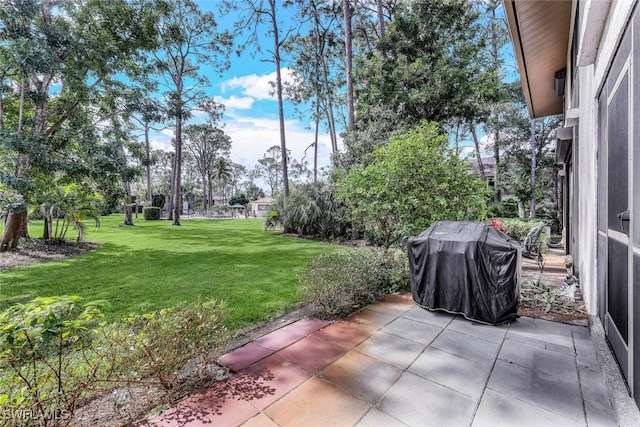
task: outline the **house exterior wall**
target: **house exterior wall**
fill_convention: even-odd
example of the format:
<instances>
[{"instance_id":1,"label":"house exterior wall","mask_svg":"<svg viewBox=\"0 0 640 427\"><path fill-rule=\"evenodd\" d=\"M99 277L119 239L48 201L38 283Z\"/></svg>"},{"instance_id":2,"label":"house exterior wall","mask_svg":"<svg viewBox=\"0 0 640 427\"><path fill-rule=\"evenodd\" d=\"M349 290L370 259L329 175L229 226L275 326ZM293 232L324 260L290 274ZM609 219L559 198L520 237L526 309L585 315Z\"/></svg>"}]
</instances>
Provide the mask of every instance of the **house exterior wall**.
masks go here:
<instances>
[{"instance_id":1,"label":"house exterior wall","mask_svg":"<svg viewBox=\"0 0 640 427\"><path fill-rule=\"evenodd\" d=\"M253 216L256 218L266 218L268 214L271 203L254 203L253 205L252 203L252 208Z\"/></svg>"},{"instance_id":2,"label":"house exterior wall","mask_svg":"<svg viewBox=\"0 0 640 427\"><path fill-rule=\"evenodd\" d=\"M578 37L573 39L578 41L577 57L573 58L569 53L567 68L576 74L569 77L568 82L570 96L565 97L565 126L574 126L574 142L572 146L573 170L573 234L572 239L574 260L576 273L580 279L584 299L590 314L598 314L597 264L596 260L598 255L597 222L598 205L597 201L598 187L597 161L598 157L598 96L607 76L622 35L627 26L635 1L614 2L608 7L602 7L606 2L599 0L592 0L578 3L578 17L579 21L575 29L578 33ZM595 22L601 25L604 31L592 28ZM600 40L594 40L594 33L603 35Z\"/></svg>"},{"instance_id":3,"label":"house exterior wall","mask_svg":"<svg viewBox=\"0 0 640 427\"><path fill-rule=\"evenodd\" d=\"M638 89L640 72L640 10L636 1L611 1L591 0L578 2L574 11L574 42L579 46L569 46L567 68L572 74L568 80L565 102L565 126L573 126L574 138L572 147L573 167L572 195L573 223L572 254L589 314L598 316L604 325L610 342L636 402L640 404L640 300L640 271L635 258L640 237L637 226L638 210L633 208L640 203L640 193L632 177L639 172L638 159L634 159L639 143L635 136L640 135L640 93ZM625 209L632 209L627 239L615 220L615 214ZM621 181L629 184L629 206L624 206L627 190L617 183L621 176L616 167L628 162L628 177ZM612 97L620 93L630 100L614 104ZM624 75L631 90L617 88ZM622 244L617 235L637 246L632 250Z\"/></svg>"},{"instance_id":4,"label":"house exterior wall","mask_svg":"<svg viewBox=\"0 0 640 427\"><path fill-rule=\"evenodd\" d=\"M275 202L272 198L262 198L251 202L251 213L254 218L267 218L271 205Z\"/></svg>"},{"instance_id":5,"label":"house exterior wall","mask_svg":"<svg viewBox=\"0 0 640 427\"><path fill-rule=\"evenodd\" d=\"M541 117L540 108L550 101L549 88L559 81L558 71L566 71L563 104L565 124L558 132L558 159L564 166L564 209L566 249L574 258L574 271L579 276L583 297L594 324L602 323L609 344L636 404L640 404L640 0L575 0L563 2L562 20L554 26L548 26L554 12L549 6L552 2L539 2L524 0L505 0L505 8L520 70L523 74L523 88L525 92L547 95L530 99L529 112L532 117ZM564 48L563 64L553 61ZM546 75L548 80L532 79L532 75ZM546 40L545 49L541 49L540 40ZM548 114L560 113L557 109ZM559 90L554 95L563 96Z\"/></svg>"},{"instance_id":6,"label":"house exterior wall","mask_svg":"<svg viewBox=\"0 0 640 427\"><path fill-rule=\"evenodd\" d=\"M574 200L573 231L574 247L573 254L576 267L576 274L579 278L584 301L590 314L597 314L598 309L596 264L597 252L597 112L593 82L593 65L577 68L579 75L579 99L586 100L594 100L594 102L583 102L579 109L579 119L577 125L574 129L574 142L572 146L574 163Z\"/></svg>"}]
</instances>

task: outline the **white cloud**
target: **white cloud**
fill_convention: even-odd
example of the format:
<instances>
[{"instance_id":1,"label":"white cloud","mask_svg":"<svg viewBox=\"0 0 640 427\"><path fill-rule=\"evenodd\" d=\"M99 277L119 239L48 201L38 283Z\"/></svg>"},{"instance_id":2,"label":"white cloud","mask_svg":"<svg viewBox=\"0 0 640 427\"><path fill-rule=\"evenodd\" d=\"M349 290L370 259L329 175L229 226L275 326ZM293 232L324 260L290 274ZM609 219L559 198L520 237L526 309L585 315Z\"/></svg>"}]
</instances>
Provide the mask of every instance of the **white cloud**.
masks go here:
<instances>
[{"instance_id":1,"label":"white cloud","mask_svg":"<svg viewBox=\"0 0 640 427\"><path fill-rule=\"evenodd\" d=\"M152 149L157 150L169 151L173 149L171 145L171 140L167 138L154 138L150 140L150 145Z\"/></svg>"},{"instance_id":2,"label":"white cloud","mask_svg":"<svg viewBox=\"0 0 640 427\"><path fill-rule=\"evenodd\" d=\"M173 128L165 128L161 130L160 133L165 135L171 138L173 138L175 137L175 133Z\"/></svg>"},{"instance_id":3,"label":"white cloud","mask_svg":"<svg viewBox=\"0 0 640 427\"><path fill-rule=\"evenodd\" d=\"M197 109L192 109L190 112L193 117L206 117L208 113L205 111Z\"/></svg>"},{"instance_id":4,"label":"white cloud","mask_svg":"<svg viewBox=\"0 0 640 427\"><path fill-rule=\"evenodd\" d=\"M232 138L232 146L231 153L232 161L243 164L251 169L271 146L275 145L279 147L280 143L279 123L277 119L253 118L237 119L227 124L223 131ZM314 141L314 131L305 128L300 122L290 120L285 123L287 149L289 149L293 158L299 161L305 156L305 151ZM318 163L319 167L329 165L331 148L329 135L322 133L319 137ZM308 148L305 159L311 169L313 165L313 148Z\"/></svg>"},{"instance_id":5,"label":"white cloud","mask_svg":"<svg viewBox=\"0 0 640 427\"><path fill-rule=\"evenodd\" d=\"M242 94L258 100L272 100L276 99L275 93L271 94L274 90L273 84L276 80L276 71L268 74L260 75L255 74L238 77L234 77L222 83L221 88L223 94L228 90L240 89ZM295 71L288 68L284 68L280 70L283 83L294 81Z\"/></svg>"},{"instance_id":6,"label":"white cloud","mask_svg":"<svg viewBox=\"0 0 640 427\"><path fill-rule=\"evenodd\" d=\"M233 110L246 110L251 109L256 99L248 96L242 97L236 97L235 95L231 95L228 99L220 96L215 96L214 99L216 103L225 105L226 111Z\"/></svg>"}]
</instances>

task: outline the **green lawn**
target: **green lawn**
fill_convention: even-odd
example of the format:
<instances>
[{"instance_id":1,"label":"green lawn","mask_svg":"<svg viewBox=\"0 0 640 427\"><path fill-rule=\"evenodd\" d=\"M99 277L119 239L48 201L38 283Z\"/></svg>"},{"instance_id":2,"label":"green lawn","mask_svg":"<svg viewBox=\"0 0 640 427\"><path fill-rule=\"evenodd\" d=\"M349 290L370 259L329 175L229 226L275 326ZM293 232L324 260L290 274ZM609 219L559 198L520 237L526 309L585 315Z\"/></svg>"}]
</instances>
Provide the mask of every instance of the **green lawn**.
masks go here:
<instances>
[{"instance_id":1,"label":"green lawn","mask_svg":"<svg viewBox=\"0 0 640 427\"><path fill-rule=\"evenodd\" d=\"M198 299L220 299L227 302L229 321L228 326L233 329L262 321L300 300L298 277L309 259L320 253L336 249L332 245L276 235L263 231L263 220L182 220L180 227L171 226L170 221L145 221L141 217L135 221L135 227L119 227L123 220L122 214L102 218L99 230L93 230L93 224L88 224L86 239L104 244L96 251L82 256L0 272L0 308L38 296L65 295L79 295L87 300L102 299L109 301L111 308L107 315L109 320L115 321L130 313L140 313ZM31 233L36 237L40 231L41 223L30 223Z\"/></svg>"}]
</instances>

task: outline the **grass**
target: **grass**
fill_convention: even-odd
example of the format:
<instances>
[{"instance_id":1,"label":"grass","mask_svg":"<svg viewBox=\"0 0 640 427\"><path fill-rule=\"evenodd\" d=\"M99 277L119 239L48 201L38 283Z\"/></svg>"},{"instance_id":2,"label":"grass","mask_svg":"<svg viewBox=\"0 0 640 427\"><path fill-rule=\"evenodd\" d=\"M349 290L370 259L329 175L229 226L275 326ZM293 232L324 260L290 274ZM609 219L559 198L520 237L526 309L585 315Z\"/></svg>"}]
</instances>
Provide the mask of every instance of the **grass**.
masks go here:
<instances>
[{"instance_id":1,"label":"grass","mask_svg":"<svg viewBox=\"0 0 640 427\"><path fill-rule=\"evenodd\" d=\"M121 227L122 214L102 218L100 229L93 230L93 224L87 224L86 240L103 243L98 250L81 256L0 272L0 310L16 302L24 302L38 296L77 295L89 300L106 299L112 307L107 313L108 320L116 321L132 313L142 313L200 299L221 299L228 304L228 328L235 329L269 319L300 301L299 276L310 259L321 253L333 250L332 245L273 234L263 231L263 220L183 220L180 227L171 226L169 221L146 221L141 218L137 219L134 227ZM41 223L30 223L31 233L37 236Z\"/></svg>"}]
</instances>

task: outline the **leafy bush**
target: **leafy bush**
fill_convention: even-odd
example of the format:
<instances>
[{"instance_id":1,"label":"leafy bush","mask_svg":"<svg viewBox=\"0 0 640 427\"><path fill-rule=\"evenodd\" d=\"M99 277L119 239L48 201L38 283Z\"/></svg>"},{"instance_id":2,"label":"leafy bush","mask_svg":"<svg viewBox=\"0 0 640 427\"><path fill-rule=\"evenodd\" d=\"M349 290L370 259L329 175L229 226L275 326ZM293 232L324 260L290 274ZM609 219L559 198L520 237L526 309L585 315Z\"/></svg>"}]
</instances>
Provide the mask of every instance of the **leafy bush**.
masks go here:
<instances>
[{"instance_id":1,"label":"leafy bush","mask_svg":"<svg viewBox=\"0 0 640 427\"><path fill-rule=\"evenodd\" d=\"M514 218L518 218L518 205L515 199L512 198L505 201L497 202L493 202L489 203L488 208L488 217Z\"/></svg>"},{"instance_id":2,"label":"leafy bush","mask_svg":"<svg viewBox=\"0 0 640 427\"><path fill-rule=\"evenodd\" d=\"M227 329L223 325L225 317L226 305L222 302L213 300L205 302L180 304L176 306L145 314L132 316L125 320L120 329L111 337L125 347L132 349L125 358L123 365L128 371L127 378L140 379L150 376L157 379L165 390L173 390L185 380L180 370L190 361L195 361L199 367L218 357L225 344L228 337Z\"/></svg>"},{"instance_id":3,"label":"leafy bush","mask_svg":"<svg viewBox=\"0 0 640 427\"><path fill-rule=\"evenodd\" d=\"M103 320L102 309L105 302L91 302L81 305L79 297L65 296L59 297L37 298L27 304L17 304L0 313L0 391L0 404L14 415L6 421L11 425L53 425L69 419L78 403L88 395L88 390L101 371L92 348L99 337Z\"/></svg>"},{"instance_id":4,"label":"leafy bush","mask_svg":"<svg viewBox=\"0 0 640 427\"><path fill-rule=\"evenodd\" d=\"M96 229L100 224L100 216L104 201L103 197L94 190L90 184L80 183L62 184L58 181L53 181L50 186L42 190L37 196L39 200L41 212L45 221L45 239L57 239L64 240L70 227L74 228L77 233L77 241L84 239L85 223L86 219L93 219Z\"/></svg>"},{"instance_id":5,"label":"leafy bush","mask_svg":"<svg viewBox=\"0 0 640 427\"><path fill-rule=\"evenodd\" d=\"M179 385L187 383L193 373L198 374L213 358L217 358L226 342L227 332L223 325L225 314L225 303L214 301L185 304L151 313L131 317L121 324L105 325L102 310L106 304L100 301L84 303L77 296L59 296L37 299L25 304L17 304L0 313L0 404L6 425L15 426L69 424L77 408L99 394L123 384L132 383L140 387L161 385L171 397Z\"/></svg>"},{"instance_id":6,"label":"leafy bush","mask_svg":"<svg viewBox=\"0 0 640 427\"><path fill-rule=\"evenodd\" d=\"M152 206L161 208L164 207L165 203L165 196L161 194L154 194L152 197Z\"/></svg>"},{"instance_id":7,"label":"leafy bush","mask_svg":"<svg viewBox=\"0 0 640 427\"><path fill-rule=\"evenodd\" d=\"M540 225L544 226L545 224L543 221L534 219L530 220L517 219L513 218L504 218L499 220L506 231L504 230L510 237L520 242L523 242L530 231L533 228Z\"/></svg>"},{"instance_id":8,"label":"leafy bush","mask_svg":"<svg viewBox=\"0 0 640 427\"><path fill-rule=\"evenodd\" d=\"M245 193L240 193L234 195L230 197L229 201L229 205L242 205L246 207L250 202Z\"/></svg>"},{"instance_id":9,"label":"leafy bush","mask_svg":"<svg viewBox=\"0 0 640 427\"><path fill-rule=\"evenodd\" d=\"M144 219L147 220L159 220L161 216L161 208L159 207L152 206L150 207L144 207L143 210Z\"/></svg>"},{"instance_id":10,"label":"leafy bush","mask_svg":"<svg viewBox=\"0 0 640 427\"><path fill-rule=\"evenodd\" d=\"M301 283L303 287L304 300L319 305L326 315L342 315L347 314L390 293L409 289L408 261L406 255L399 251L363 250L323 254L311 261L307 266L305 272L301 278Z\"/></svg>"},{"instance_id":11,"label":"leafy bush","mask_svg":"<svg viewBox=\"0 0 640 427\"><path fill-rule=\"evenodd\" d=\"M457 151L449 147L447 135L442 133L440 127L435 123L423 122L404 134L392 137L388 145L375 150L372 162L366 166L354 166L337 183L337 198L347 206L350 218L354 223L361 224L366 231L373 234L386 248L398 242L405 236L419 233L438 220L477 220L486 218L486 201L487 191L485 183L474 174L470 173L467 160L459 158Z\"/></svg>"},{"instance_id":12,"label":"leafy bush","mask_svg":"<svg viewBox=\"0 0 640 427\"><path fill-rule=\"evenodd\" d=\"M349 224L344 217L344 206L335 200L333 186L329 184L302 184L292 186L290 196L285 203L282 194L276 199L266 220L265 228L273 228L286 224L288 232L327 239L340 237L346 235Z\"/></svg>"},{"instance_id":13,"label":"leafy bush","mask_svg":"<svg viewBox=\"0 0 640 427\"><path fill-rule=\"evenodd\" d=\"M537 211L537 215L538 219L544 222L548 226L549 226L552 232L561 232L561 225L560 221L559 214L557 207L551 206L541 206Z\"/></svg>"}]
</instances>

